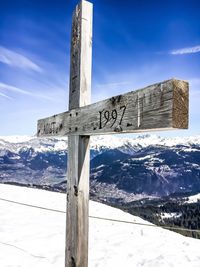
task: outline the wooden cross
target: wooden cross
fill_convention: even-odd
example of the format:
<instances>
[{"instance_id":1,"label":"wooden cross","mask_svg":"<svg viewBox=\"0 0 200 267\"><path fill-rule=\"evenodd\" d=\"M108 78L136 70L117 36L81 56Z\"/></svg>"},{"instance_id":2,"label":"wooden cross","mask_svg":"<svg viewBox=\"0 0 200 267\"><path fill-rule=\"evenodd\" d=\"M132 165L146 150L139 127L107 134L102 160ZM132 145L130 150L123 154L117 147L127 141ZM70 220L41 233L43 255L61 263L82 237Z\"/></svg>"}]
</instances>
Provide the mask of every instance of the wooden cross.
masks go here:
<instances>
[{"instance_id":1,"label":"wooden cross","mask_svg":"<svg viewBox=\"0 0 200 267\"><path fill-rule=\"evenodd\" d=\"M90 105L91 85L92 33L92 4L84 0L82 0L73 13L71 44L69 111L46 118L38 121L37 136L61 136L68 135L68 165L67 188L67 207L65 267L88 267L88 213L89 191L89 164L90 160L89 143L91 135L95 135L119 133L132 133L156 130L179 129L184 129L188 128L188 83L184 81L173 79L151 85L142 89L119 95Z\"/></svg>"}]
</instances>

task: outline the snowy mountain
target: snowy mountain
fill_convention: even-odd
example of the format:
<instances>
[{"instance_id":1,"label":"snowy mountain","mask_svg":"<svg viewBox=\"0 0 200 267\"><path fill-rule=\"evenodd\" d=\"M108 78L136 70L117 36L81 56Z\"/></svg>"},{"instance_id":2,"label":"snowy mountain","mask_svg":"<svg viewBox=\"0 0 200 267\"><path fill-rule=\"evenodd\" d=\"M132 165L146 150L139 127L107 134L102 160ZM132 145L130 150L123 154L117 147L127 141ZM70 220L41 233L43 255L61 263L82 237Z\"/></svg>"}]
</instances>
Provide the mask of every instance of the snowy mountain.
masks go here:
<instances>
[{"instance_id":1,"label":"snowy mountain","mask_svg":"<svg viewBox=\"0 0 200 267\"><path fill-rule=\"evenodd\" d=\"M112 149L121 147L125 146L129 146L134 147L139 149L140 147L157 146L173 147L174 146L180 145L188 147L192 145L200 145L200 135L188 137L184 137L164 138L157 135L151 135L147 134L145 135L140 135L133 138L121 138L115 135L106 135L95 137L97 136L91 138L91 149L97 149L99 150L103 148L107 148ZM55 151L62 149L67 149L67 137L58 137L42 138L38 138L34 136L0 136L0 143L1 147L5 146L10 144L13 152L17 152L20 147L27 147L31 145L35 150L40 151L46 151L47 147L50 149L50 147Z\"/></svg>"},{"instance_id":2,"label":"snowy mountain","mask_svg":"<svg viewBox=\"0 0 200 267\"><path fill-rule=\"evenodd\" d=\"M65 208L66 198L65 194L58 193L35 189L25 188L1 184L0 187L0 250L0 267L60 267L64 266L65 230ZM140 218L102 204L90 201L90 216L97 216L138 223L135 225L110 221L98 220L90 217L89 240L89 267L109 267L113 266L118 267L122 266L131 267L135 266L152 267L160 266L165 267L180 267L184 266L191 267L198 267L200 260L199 250L200 240L189 238L162 228L145 226L140 224L149 224L149 222L145 221ZM1 199L5 199L47 208L63 211L63 213L59 213L42 209L24 206L4 201Z\"/></svg>"},{"instance_id":3,"label":"snowy mountain","mask_svg":"<svg viewBox=\"0 0 200 267\"><path fill-rule=\"evenodd\" d=\"M121 138L114 136L103 136L91 138L91 194L95 199L97 198L111 202L120 201L130 201L139 196L163 196L181 192L188 192L195 193L200 192L200 136L180 138L164 138L154 135L146 135L135 138ZM53 190L65 190L66 186L67 142L67 138L40 138L24 136L13 136L9 137L0 137L0 180L2 183L11 182L11 183L34 184L38 186L53 188Z\"/></svg>"}]
</instances>

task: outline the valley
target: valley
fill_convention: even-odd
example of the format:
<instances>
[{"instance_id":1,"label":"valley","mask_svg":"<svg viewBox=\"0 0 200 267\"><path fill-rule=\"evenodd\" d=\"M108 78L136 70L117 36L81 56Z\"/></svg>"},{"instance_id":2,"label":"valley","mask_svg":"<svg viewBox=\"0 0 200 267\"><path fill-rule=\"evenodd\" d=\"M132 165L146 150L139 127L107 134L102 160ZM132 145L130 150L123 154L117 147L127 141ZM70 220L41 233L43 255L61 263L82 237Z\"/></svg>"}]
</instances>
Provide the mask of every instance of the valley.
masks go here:
<instances>
[{"instance_id":1,"label":"valley","mask_svg":"<svg viewBox=\"0 0 200 267\"><path fill-rule=\"evenodd\" d=\"M153 135L147 135L132 139L120 138L108 136L96 137L91 139L90 199L119 208L134 215L139 216L155 224L160 225L187 228L191 230L196 230L200 229L200 203L199 198L192 202L187 200L200 192L200 136L184 138L163 138ZM25 137L0 137L0 182L2 183L39 188L47 190L65 193L67 184L66 176L67 166L67 138L47 138ZM199 232L185 231L180 232L185 235L200 238Z\"/></svg>"}]
</instances>

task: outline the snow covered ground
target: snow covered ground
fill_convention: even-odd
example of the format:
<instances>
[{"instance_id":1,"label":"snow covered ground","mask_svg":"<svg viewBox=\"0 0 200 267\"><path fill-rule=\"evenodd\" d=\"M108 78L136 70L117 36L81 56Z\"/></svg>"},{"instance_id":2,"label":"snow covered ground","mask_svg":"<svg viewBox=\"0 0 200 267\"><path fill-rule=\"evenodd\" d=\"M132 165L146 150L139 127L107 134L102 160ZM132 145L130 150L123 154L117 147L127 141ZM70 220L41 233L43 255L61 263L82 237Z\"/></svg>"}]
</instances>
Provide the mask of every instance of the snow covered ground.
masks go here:
<instances>
[{"instance_id":1,"label":"snow covered ground","mask_svg":"<svg viewBox=\"0 0 200 267\"><path fill-rule=\"evenodd\" d=\"M161 228L127 224L100 220L90 218L89 259L89 267L133 267L137 266L150 267L176 267L180 266L195 267L200 267L200 254L199 252L200 240L185 237L167 230ZM17 205L0 200L0 267L64 267L65 224L65 214ZM65 195L63 194L0 184L0 198L4 198L29 204L65 211ZM90 201L90 215L131 221L139 223L148 223L141 219L105 205Z\"/></svg>"},{"instance_id":2,"label":"snow covered ground","mask_svg":"<svg viewBox=\"0 0 200 267\"><path fill-rule=\"evenodd\" d=\"M186 201L184 202L189 203L195 203L199 201L200 201L200 193L197 194L189 197L187 198L189 199Z\"/></svg>"}]
</instances>

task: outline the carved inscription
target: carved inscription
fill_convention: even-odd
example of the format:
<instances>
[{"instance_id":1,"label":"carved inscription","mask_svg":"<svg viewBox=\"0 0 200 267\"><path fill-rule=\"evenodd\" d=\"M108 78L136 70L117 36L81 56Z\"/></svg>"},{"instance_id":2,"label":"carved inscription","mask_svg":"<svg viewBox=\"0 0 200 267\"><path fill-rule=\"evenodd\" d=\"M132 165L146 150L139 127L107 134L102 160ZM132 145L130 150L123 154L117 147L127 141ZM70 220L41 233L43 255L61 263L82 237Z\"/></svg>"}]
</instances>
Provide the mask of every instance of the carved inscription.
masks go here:
<instances>
[{"instance_id":1,"label":"carved inscription","mask_svg":"<svg viewBox=\"0 0 200 267\"><path fill-rule=\"evenodd\" d=\"M186 128L188 123L188 84L183 81L179 81L180 85L179 87L175 86L175 80L169 80L164 82L157 84L135 91L131 92L83 107L77 108L71 108L71 111L58 114L48 118L43 119L38 122L38 136L65 135L92 135L121 132L132 132L161 129Z\"/></svg>"},{"instance_id":2,"label":"carved inscription","mask_svg":"<svg viewBox=\"0 0 200 267\"><path fill-rule=\"evenodd\" d=\"M126 107L124 104L122 107L121 105L117 111L117 109L107 110L103 109L102 111L99 111L99 129L100 129L104 128L108 123L111 129L115 124L121 125L122 123L126 108Z\"/></svg>"},{"instance_id":3,"label":"carved inscription","mask_svg":"<svg viewBox=\"0 0 200 267\"><path fill-rule=\"evenodd\" d=\"M62 124L59 123L59 124L55 122L51 122L49 123L45 123L44 126L43 130L44 134L57 134L62 128L63 127Z\"/></svg>"}]
</instances>

